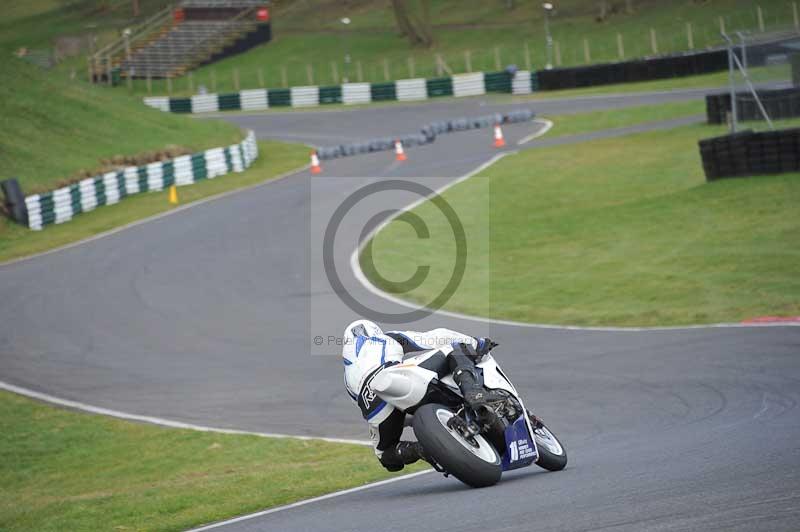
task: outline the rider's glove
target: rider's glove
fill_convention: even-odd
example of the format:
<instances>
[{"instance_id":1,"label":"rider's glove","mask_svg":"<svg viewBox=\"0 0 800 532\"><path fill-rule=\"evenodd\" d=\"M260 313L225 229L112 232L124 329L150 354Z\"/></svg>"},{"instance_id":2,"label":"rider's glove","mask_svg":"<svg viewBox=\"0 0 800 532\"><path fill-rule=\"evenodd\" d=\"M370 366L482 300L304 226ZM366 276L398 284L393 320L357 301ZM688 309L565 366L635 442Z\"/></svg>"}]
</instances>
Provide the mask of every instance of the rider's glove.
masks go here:
<instances>
[{"instance_id":1,"label":"rider's glove","mask_svg":"<svg viewBox=\"0 0 800 532\"><path fill-rule=\"evenodd\" d=\"M489 338L479 337L474 338L477 342L476 353L481 357L487 354L494 348L499 345L493 341Z\"/></svg>"}]
</instances>

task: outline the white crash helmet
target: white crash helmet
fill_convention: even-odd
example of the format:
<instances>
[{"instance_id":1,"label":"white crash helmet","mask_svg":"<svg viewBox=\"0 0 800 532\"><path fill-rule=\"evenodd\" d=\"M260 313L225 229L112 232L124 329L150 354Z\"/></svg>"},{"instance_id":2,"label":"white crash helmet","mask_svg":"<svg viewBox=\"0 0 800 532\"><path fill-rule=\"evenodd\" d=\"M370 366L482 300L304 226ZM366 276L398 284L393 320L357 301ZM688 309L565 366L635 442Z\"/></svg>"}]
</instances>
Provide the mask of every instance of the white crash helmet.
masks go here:
<instances>
[{"instance_id":1,"label":"white crash helmet","mask_svg":"<svg viewBox=\"0 0 800 532\"><path fill-rule=\"evenodd\" d=\"M356 349L365 339L380 339L386 360L393 360L402 359L402 346L389 336L385 335L381 328L373 322L368 320L356 320L348 325L345 329L343 335L343 350L342 354L345 359L352 361L357 359ZM362 342L358 341L361 336Z\"/></svg>"}]
</instances>

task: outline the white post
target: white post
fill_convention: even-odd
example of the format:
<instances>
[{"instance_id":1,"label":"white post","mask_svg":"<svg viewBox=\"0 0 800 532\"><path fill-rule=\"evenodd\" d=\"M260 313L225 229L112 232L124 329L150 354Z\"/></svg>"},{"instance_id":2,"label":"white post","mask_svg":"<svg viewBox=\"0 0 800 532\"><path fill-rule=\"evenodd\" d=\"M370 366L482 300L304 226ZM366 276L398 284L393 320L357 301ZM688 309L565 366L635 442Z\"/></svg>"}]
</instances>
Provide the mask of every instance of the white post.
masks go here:
<instances>
[{"instance_id":1,"label":"white post","mask_svg":"<svg viewBox=\"0 0 800 532\"><path fill-rule=\"evenodd\" d=\"M558 41L554 41L555 60L556 66L561 66L562 64L560 45Z\"/></svg>"},{"instance_id":2,"label":"white post","mask_svg":"<svg viewBox=\"0 0 800 532\"><path fill-rule=\"evenodd\" d=\"M651 46L653 54L658 54L658 47L657 40L656 31L654 28L650 28L650 34Z\"/></svg>"},{"instance_id":3,"label":"white post","mask_svg":"<svg viewBox=\"0 0 800 532\"><path fill-rule=\"evenodd\" d=\"M760 5L757 5L757 14L759 30L763 33L765 31L763 15L762 9Z\"/></svg>"},{"instance_id":4,"label":"white post","mask_svg":"<svg viewBox=\"0 0 800 532\"><path fill-rule=\"evenodd\" d=\"M360 60L356 63L357 69L358 82L363 82L363 73L362 64Z\"/></svg>"},{"instance_id":5,"label":"white post","mask_svg":"<svg viewBox=\"0 0 800 532\"><path fill-rule=\"evenodd\" d=\"M591 58L590 49L588 38L584 38L583 40L584 54L585 62L588 64L592 63L591 62Z\"/></svg>"},{"instance_id":6,"label":"white post","mask_svg":"<svg viewBox=\"0 0 800 532\"><path fill-rule=\"evenodd\" d=\"M334 86L339 84L339 80L338 67L336 62L335 61L331 61L331 70L333 82Z\"/></svg>"},{"instance_id":7,"label":"white post","mask_svg":"<svg viewBox=\"0 0 800 532\"><path fill-rule=\"evenodd\" d=\"M693 33L692 25L691 21L686 23L687 31L688 49L691 50L695 49L694 48L694 44Z\"/></svg>"},{"instance_id":8,"label":"white post","mask_svg":"<svg viewBox=\"0 0 800 532\"><path fill-rule=\"evenodd\" d=\"M799 17L797 2L792 2L793 14L794 26L796 30L800 31L800 15Z\"/></svg>"},{"instance_id":9,"label":"white post","mask_svg":"<svg viewBox=\"0 0 800 532\"><path fill-rule=\"evenodd\" d=\"M720 16L719 19L719 21L720 33L724 34L726 33L725 28L725 23L724 18Z\"/></svg>"},{"instance_id":10,"label":"white post","mask_svg":"<svg viewBox=\"0 0 800 532\"><path fill-rule=\"evenodd\" d=\"M466 72L472 72L471 53L469 50L464 51L465 66Z\"/></svg>"},{"instance_id":11,"label":"white post","mask_svg":"<svg viewBox=\"0 0 800 532\"><path fill-rule=\"evenodd\" d=\"M306 66L307 78L309 86L310 85L314 85L313 65L309 62Z\"/></svg>"},{"instance_id":12,"label":"white post","mask_svg":"<svg viewBox=\"0 0 800 532\"><path fill-rule=\"evenodd\" d=\"M620 59L624 59L625 55L623 37L621 33L617 33L617 38L618 58Z\"/></svg>"}]
</instances>

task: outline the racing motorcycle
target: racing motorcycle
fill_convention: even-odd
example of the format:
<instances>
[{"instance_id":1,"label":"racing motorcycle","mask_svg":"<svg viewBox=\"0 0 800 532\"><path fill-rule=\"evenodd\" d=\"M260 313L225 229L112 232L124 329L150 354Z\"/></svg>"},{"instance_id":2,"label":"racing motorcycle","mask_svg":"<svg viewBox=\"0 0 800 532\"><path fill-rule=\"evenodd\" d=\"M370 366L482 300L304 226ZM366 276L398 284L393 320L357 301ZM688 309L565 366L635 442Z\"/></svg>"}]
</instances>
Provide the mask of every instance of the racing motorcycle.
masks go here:
<instances>
[{"instance_id":1,"label":"racing motorcycle","mask_svg":"<svg viewBox=\"0 0 800 532\"><path fill-rule=\"evenodd\" d=\"M477 361L476 366L482 374L483 386L500 391L505 399L473 409L467 405L451 374L438 379L437 373L419 366L428 356L424 354L405 359L401 364L386 367L373 378L370 386L381 399L413 416L412 424L414 432L433 468L447 476L452 475L471 487L484 487L496 484L504 471L522 468L534 464L551 471L562 470L567 464L566 451L558 439L537 416L527 409L517 391L491 354L487 353Z\"/></svg>"}]
</instances>

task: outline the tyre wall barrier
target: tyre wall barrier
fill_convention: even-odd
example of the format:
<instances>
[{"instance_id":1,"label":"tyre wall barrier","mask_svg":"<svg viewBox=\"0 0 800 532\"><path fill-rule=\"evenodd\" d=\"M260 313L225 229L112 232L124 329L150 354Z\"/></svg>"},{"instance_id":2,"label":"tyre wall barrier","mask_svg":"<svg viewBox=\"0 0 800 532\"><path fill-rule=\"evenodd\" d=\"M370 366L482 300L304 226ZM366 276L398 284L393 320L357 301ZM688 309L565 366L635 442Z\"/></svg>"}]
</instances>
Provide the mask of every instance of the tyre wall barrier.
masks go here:
<instances>
[{"instance_id":1,"label":"tyre wall barrier","mask_svg":"<svg viewBox=\"0 0 800 532\"><path fill-rule=\"evenodd\" d=\"M232 172L242 172L251 165L259 154L254 132L250 131L242 142L234 145L206 150L195 154L182 156L169 160L136 167L128 167L99 176L82 180L77 183L46 193L27 196L24 200L28 215L28 226L34 230L40 230L46 225L67 222L77 214L92 210L99 206L117 203L127 196L148 191L159 191L174 185L180 186L191 184L204 179L210 179Z\"/></svg>"},{"instance_id":2,"label":"tyre wall barrier","mask_svg":"<svg viewBox=\"0 0 800 532\"><path fill-rule=\"evenodd\" d=\"M788 89L758 90L757 93L767 113L771 119L782 119L800 117L800 88L786 88ZM720 124L727 123L727 114L732 111L730 92L706 95L706 107L707 123L712 124ZM743 121L764 119L753 96L750 92L736 92L737 118Z\"/></svg>"},{"instance_id":3,"label":"tyre wall barrier","mask_svg":"<svg viewBox=\"0 0 800 532\"><path fill-rule=\"evenodd\" d=\"M232 110L260 110L278 106L305 107L337 103L352 104L365 104L378 101L413 101L442 96L454 96L458 97L482 95L488 92L519 94L528 94L539 89L537 74L527 71L503 72L462 74L449 77L428 79L420 78L400 80L382 83L350 83L334 86L309 86L280 89L249 89L235 93L196 95L188 98L146 97L143 102L149 106L166 112L185 113L196 113Z\"/></svg>"},{"instance_id":4,"label":"tyre wall barrier","mask_svg":"<svg viewBox=\"0 0 800 532\"><path fill-rule=\"evenodd\" d=\"M540 90L554 90L645 81L687 76L721 71L728 68L727 50L692 53L587 66L546 70L537 72Z\"/></svg>"},{"instance_id":5,"label":"tyre wall barrier","mask_svg":"<svg viewBox=\"0 0 800 532\"><path fill-rule=\"evenodd\" d=\"M728 69L727 49L716 49L610 63L548 70L537 72L540 90L553 90L635 82L689 76L723 71ZM749 45L746 50L748 66L762 66L770 63L773 59L792 54L797 49L799 37L795 34L770 41ZM741 52L737 47L736 52L741 57Z\"/></svg>"},{"instance_id":6,"label":"tyre wall barrier","mask_svg":"<svg viewBox=\"0 0 800 532\"><path fill-rule=\"evenodd\" d=\"M529 109L520 109L504 113L500 113L476 117L434 122L422 127L419 132L390 137L383 137L370 140L339 145L318 147L316 149L318 159L323 160L395 149L395 141L400 140L405 148L433 143L438 135L448 133L473 129L492 127L497 124L506 124L524 122L535 118L534 112Z\"/></svg>"},{"instance_id":7,"label":"tyre wall barrier","mask_svg":"<svg viewBox=\"0 0 800 532\"><path fill-rule=\"evenodd\" d=\"M783 173L800 171L800 128L760 132L747 131L698 141L699 148L707 181L713 181L721 178Z\"/></svg>"}]
</instances>

